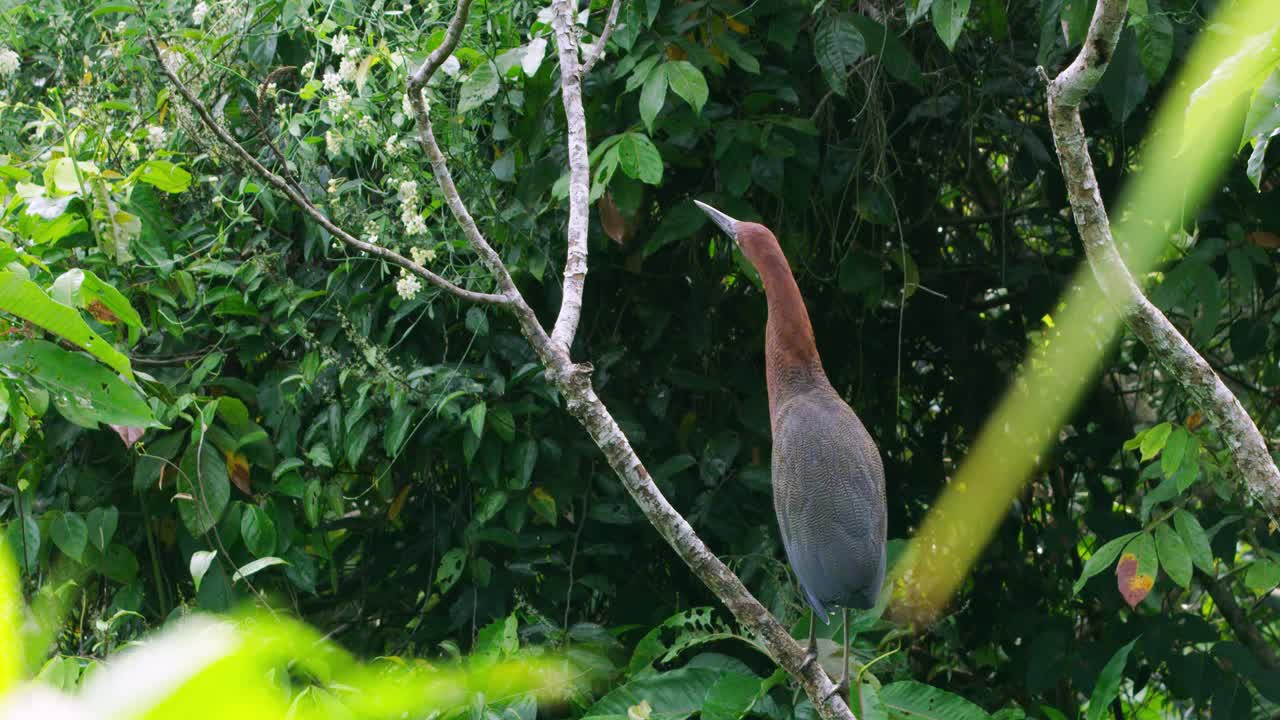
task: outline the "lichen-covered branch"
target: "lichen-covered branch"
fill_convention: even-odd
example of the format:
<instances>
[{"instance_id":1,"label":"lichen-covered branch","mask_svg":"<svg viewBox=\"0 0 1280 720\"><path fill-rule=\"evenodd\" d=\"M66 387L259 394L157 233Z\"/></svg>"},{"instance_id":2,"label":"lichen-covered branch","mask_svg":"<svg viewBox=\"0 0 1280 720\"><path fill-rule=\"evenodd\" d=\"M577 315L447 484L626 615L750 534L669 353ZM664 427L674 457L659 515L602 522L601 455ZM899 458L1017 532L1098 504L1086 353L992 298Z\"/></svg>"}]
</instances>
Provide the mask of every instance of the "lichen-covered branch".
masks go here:
<instances>
[{"instance_id":1,"label":"lichen-covered branch","mask_svg":"<svg viewBox=\"0 0 1280 720\"><path fill-rule=\"evenodd\" d=\"M1113 241L1111 228L1089 153L1079 107L1103 75L1116 46L1127 11L1127 0L1099 0L1083 48L1073 62L1049 84L1047 93L1050 124L1076 222L1092 272L1110 303L1118 309L1128 326L1220 431L1248 493L1270 513L1280 512L1280 474L1257 427L1237 399L1208 364L1160 311L1147 299L1125 265Z\"/></svg>"},{"instance_id":2,"label":"lichen-covered branch","mask_svg":"<svg viewBox=\"0 0 1280 720\"><path fill-rule=\"evenodd\" d=\"M552 22L560 66L562 103L566 114L568 160L570 172L566 262L564 267L561 307L552 332L552 340L569 352L578 326L587 271L590 175L585 117L582 101L581 87L584 70L578 59L579 44L575 16L577 3L573 0L554 0Z\"/></svg>"},{"instance_id":3,"label":"lichen-covered branch","mask_svg":"<svg viewBox=\"0 0 1280 720\"><path fill-rule=\"evenodd\" d=\"M663 496L615 420L592 389L590 364L574 364L568 351L578 321L575 309L571 328L562 332L560 342L547 333L518 289L497 252L485 238L460 195L432 129L427 102L422 91L433 74L456 47L472 0L460 0L443 42L410 77L409 92L417 126L417 138L427 157L447 204L482 263L491 272L501 294L492 295L467 291L436 278L460 297L501 305L513 313L524 335L544 365L546 376L564 399L567 408L592 438L645 516L695 574L721 600L742 626L758 637L777 663L797 680L824 720L855 720L852 713L818 662L805 663L805 651L717 556L702 541L681 514ZM166 69L166 76L198 113L203 123L255 171L337 237L352 246L422 272L429 272L383 248L363 243L343 232L286 182L268 171L215 122L204 106ZM563 63L569 47L572 60L562 73L573 73L577 79L567 84L577 92L575 101L565 100L571 128L569 140L570 154L581 153L582 167L587 168L585 122L581 116L581 66L577 65L576 47L565 44L560 54ZM583 214L581 274L586 277L585 210ZM575 271L571 233L565 285ZM565 0L557 0L559 13L573 5ZM573 120L570 104L576 104L579 119ZM616 2L610 17L616 18ZM583 203L589 188L583 187ZM160 58L159 47L151 44Z\"/></svg>"},{"instance_id":4,"label":"lichen-covered branch","mask_svg":"<svg viewBox=\"0 0 1280 720\"><path fill-rule=\"evenodd\" d=\"M234 152L252 171L281 192L322 227L346 245L391 262L426 280L430 284L463 300L492 304L507 304L507 296L473 291L460 287L407 258L387 248L362 241L342 229L317 207L290 181L266 168L224 128L216 122L207 108L178 77L174 69L169 66L157 43L149 37L149 42L158 61L159 67L170 83L196 112L202 122L223 144Z\"/></svg>"}]
</instances>

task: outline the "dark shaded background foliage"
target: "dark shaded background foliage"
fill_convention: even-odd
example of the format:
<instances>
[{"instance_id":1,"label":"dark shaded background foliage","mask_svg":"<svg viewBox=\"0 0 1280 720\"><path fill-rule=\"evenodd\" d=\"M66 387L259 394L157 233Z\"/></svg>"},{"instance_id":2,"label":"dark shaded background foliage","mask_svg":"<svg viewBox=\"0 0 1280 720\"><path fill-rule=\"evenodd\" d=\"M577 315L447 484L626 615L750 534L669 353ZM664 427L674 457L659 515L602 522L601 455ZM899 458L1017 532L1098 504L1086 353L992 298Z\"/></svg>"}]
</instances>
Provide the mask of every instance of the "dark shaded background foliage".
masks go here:
<instances>
[{"instance_id":1,"label":"dark shaded background foliage","mask_svg":"<svg viewBox=\"0 0 1280 720\"><path fill-rule=\"evenodd\" d=\"M466 650L480 627L516 611L528 634L555 639L576 622L612 628L625 644L677 611L714 603L633 507L581 430L562 412L509 318L425 292L407 303L396 296L390 272L361 257L346 257L285 201L246 182L168 97L130 15L89 15L75 2L9 8L10 41L25 60L11 97L84 108L102 125L104 99L130 100L150 119L123 118L138 127L177 116L174 158L219 179L173 197L137 188L129 206L145 220L132 265L97 257L86 232L62 239L43 257L94 268L127 293L150 331L131 353L168 405L238 397L249 416L218 421L238 438L260 425L269 439L246 446L250 495L234 487L216 539L192 537L175 511L173 480L106 430L85 431L48 414L37 434L0 452L0 519L30 513L44 539L26 569L35 586L59 554L48 528L59 512L116 507L123 567L93 557L81 622L60 639L64 652L93 654L183 606L224 610L250 593L229 574L257 555L278 555L292 564L255 575L250 582L364 654L436 654L442 641ZM797 621L802 609L778 549L768 484L769 435L761 353L765 302L753 275L692 208L692 196L772 227L785 248L807 300L828 374L880 442L889 480L890 536L908 538L998 398L1029 342L1051 331L1056 300L1082 258L1048 132L1038 64L1052 73L1069 57L1091 9L1079 0L1010 3L976 0L955 51L899 3L821 4L628 1L614 48L585 83L592 146L620 132L646 132L630 70L650 55L699 67L710 90L701 114L671 90L649 133L665 164L657 186L615 172L593 219L585 311L574 357L594 363L597 388L674 504L780 618ZM1110 350L1102 378L1022 495L945 619L911 637L880 673L928 680L985 706L1078 708L1113 651L1140 635L1126 672L1147 713L1193 708L1226 718L1262 717L1280 702L1280 673L1246 650L1205 595L1203 573L1184 591L1162 575L1149 599L1130 611L1106 573L1072 595L1088 549L1148 522L1142 503L1161 478L1120 447L1140 427L1164 420L1185 424L1205 442L1200 481L1180 499L1212 534L1219 575L1268 642L1276 643L1277 607L1270 590L1244 583L1247 568L1280 550L1266 517L1245 505L1220 467L1223 447L1129 338ZM556 311L565 210L552 188L565 166L557 72L552 51L533 77L507 76L485 106L456 117L457 83L442 76L432 90L433 111L465 197L544 319ZM1257 193L1240 160L1201 215L1185 220L1196 244L1170 250L1154 297L1225 375L1267 435L1276 432L1275 244L1279 210L1267 176ZM201 90L237 132L267 156L252 120L260 80L279 65L303 66L336 30L419 57L436 43L450 8L412 5L403 17L343 1L324 11L296 1L255 5L249 22L212 56L237 72L209 73ZM1084 112L1105 197L1114 198L1131 168L1154 106L1214 3L1148 0L1149 14L1172 34L1169 72L1151 73L1136 28L1126 31L1116 62ZM374 143L326 161L317 101L296 101L295 112L311 117L300 136L280 139L317 200L335 174L368 182L343 190L331 211L353 230L372 218L392 238L395 162ZM477 4L464 41L463 73L525 41L540 5L504 0ZM820 35L853 24L869 50L836 79L814 49ZM443 207L428 219L442 262L484 287ZM147 452L173 458L187 445L190 425L178 419L174 431L147 434ZM360 101L383 109L399 104L399 85L384 77ZM187 568L193 550L221 551L197 593ZM30 145L11 118L0 136L17 159ZM79 53L116 68L84 83ZM874 41L881 22L892 30L879 56ZM615 205L622 219L600 224L602 205ZM119 16L131 23L124 40L110 39ZM437 192L424 167L415 170L426 195ZM883 632L858 639L866 658ZM285 95L304 81L280 80Z\"/></svg>"}]
</instances>

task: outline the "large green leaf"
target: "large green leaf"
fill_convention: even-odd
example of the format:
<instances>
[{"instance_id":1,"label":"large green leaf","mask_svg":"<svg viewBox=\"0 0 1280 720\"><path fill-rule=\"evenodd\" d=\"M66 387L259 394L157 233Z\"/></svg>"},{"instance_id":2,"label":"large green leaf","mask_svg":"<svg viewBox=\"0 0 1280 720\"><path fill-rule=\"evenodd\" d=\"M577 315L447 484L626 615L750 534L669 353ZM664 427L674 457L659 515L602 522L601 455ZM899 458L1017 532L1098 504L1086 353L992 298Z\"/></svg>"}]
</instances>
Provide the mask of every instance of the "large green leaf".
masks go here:
<instances>
[{"instance_id":1,"label":"large green leaf","mask_svg":"<svg viewBox=\"0 0 1280 720\"><path fill-rule=\"evenodd\" d=\"M619 165L626 175L652 185L660 185L663 175L663 163L661 155L657 148L648 137L640 133L627 133L618 144L617 149Z\"/></svg>"},{"instance_id":2,"label":"large green leaf","mask_svg":"<svg viewBox=\"0 0 1280 720\"><path fill-rule=\"evenodd\" d=\"M1189 586L1192 574L1192 561L1184 542L1175 530L1166 523L1157 528L1155 538L1160 564L1170 578L1180 586L1185 588Z\"/></svg>"},{"instance_id":3,"label":"large green leaf","mask_svg":"<svg viewBox=\"0 0 1280 720\"><path fill-rule=\"evenodd\" d=\"M700 113L708 97L709 92L705 78L699 69L687 61L676 61L665 65L668 83L674 92L689 103L696 113Z\"/></svg>"},{"instance_id":4,"label":"large green leaf","mask_svg":"<svg viewBox=\"0 0 1280 720\"><path fill-rule=\"evenodd\" d=\"M1195 566L1203 572L1212 575L1213 571L1213 557L1209 542L1204 530L1194 515L1185 510L1179 509L1175 514L1173 520L1178 533L1182 539L1190 557Z\"/></svg>"},{"instance_id":5,"label":"large green leaf","mask_svg":"<svg viewBox=\"0 0 1280 720\"><path fill-rule=\"evenodd\" d=\"M123 322L129 329L129 344L134 344L142 329L142 319L123 294L91 272L77 268L65 272L55 280L50 292L54 299L66 305L87 310L103 322Z\"/></svg>"},{"instance_id":6,"label":"large green leaf","mask_svg":"<svg viewBox=\"0 0 1280 720\"><path fill-rule=\"evenodd\" d=\"M654 714L671 717L683 717L702 709L707 692L724 674L718 670L707 668L682 668L673 671L651 675L635 679L607 694L593 705L585 714L586 718L602 716L626 716L629 708L647 700Z\"/></svg>"},{"instance_id":7,"label":"large green leaf","mask_svg":"<svg viewBox=\"0 0 1280 720\"><path fill-rule=\"evenodd\" d=\"M830 87L838 94L844 95L847 75L852 67L866 52L866 43L862 34L849 18L842 14L829 17L818 26L814 36L814 48L815 56Z\"/></svg>"},{"instance_id":8,"label":"large green leaf","mask_svg":"<svg viewBox=\"0 0 1280 720\"><path fill-rule=\"evenodd\" d=\"M949 50L953 51L958 38L961 33L970 8L970 0L935 0L932 5L932 20L938 35Z\"/></svg>"},{"instance_id":9,"label":"large green leaf","mask_svg":"<svg viewBox=\"0 0 1280 720\"><path fill-rule=\"evenodd\" d=\"M0 270L0 310L16 316L55 334L84 349L110 367L132 381L133 376L129 360L90 328L76 309L52 299L37 285L21 273Z\"/></svg>"},{"instance_id":10,"label":"large green leaf","mask_svg":"<svg viewBox=\"0 0 1280 720\"><path fill-rule=\"evenodd\" d=\"M198 537L212 529L222 517L230 499L230 482L222 455L211 443L192 443L184 454L180 467L177 484L178 490L186 496L176 500L179 513L185 526L192 535Z\"/></svg>"},{"instance_id":11,"label":"large green leaf","mask_svg":"<svg viewBox=\"0 0 1280 720\"><path fill-rule=\"evenodd\" d=\"M1105 665L1092 692L1085 720L1101 720L1107 711L1110 704L1118 695L1125 665L1129 654L1137 640L1136 638L1115 652Z\"/></svg>"},{"instance_id":12,"label":"large green leaf","mask_svg":"<svg viewBox=\"0 0 1280 720\"><path fill-rule=\"evenodd\" d=\"M1091 577L1101 572L1114 563L1124 548L1139 533L1133 532L1116 538L1108 542L1091 555L1084 567L1080 576L1073 586L1073 594L1077 594Z\"/></svg>"},{"instance_id":13,"label":"large green leaf","mask_svg":"<svg viewBox=\"0 0 1280 720\"><path fill-rule=\"evenodd\" d=\"M867 53L878 58L889 75L905 82L917 89L923 88L923 74L918 64L907 48L895 34L887 30L882 24L862 15L856 15L850 18L865 40Z\"/></svg>"},{"instance_id":14,"label":"large green leaf","mask_svg":"<svg viewBox=\"0 0 1280 720\"><path fill-rule=\"evenodd\" d=\"M102 365L85 355L67 350L42 340L28 340L0 347L0 364L29 375L50 392L54 404L65 417L79 424L92 426L98 423L136 427L161 427L150 409L137 392Z\"/></svg>"},{"instance_id":15,"label":"large green leaf","mask_svg":"<svg viewBox=\"0 0 1280 720\"><path fill-rule=\"evenodd\" d=\"M190 186L192 181L192 175L181 167L171 162L162 160L149 160L135 171L136 178L161 190L173 194L185 192Z\"/></svg>"},{"instance_id":16,"label":"large green leaf","mask_svg":"<svg viewBox=\"0 0 1280 720\"><path fill-rule=\"evenodd\" d=\"M643 84L639 101L639 108L641 116L647 130L652 134L654 121L664 105L668 84L666 65L654 66Z\"/></svg>"},{"instance_id":17,"label":"large green leaf","mask_svg":"<svg viewBox=\"0 0 1280 720\"><path fill-rule=\"evenodd\" d=\"M891 718L923 718L927 720L984 720L989 717L987 713L976 705L961 697L926 684L914 681L900 681L883 687L879 694L881 703L888 711Z\"/></svg>"},{"instance_id":18,"label":"large green leaf","mask_svg":"<svg viewBox=\"0 0 1280 720\"><path fill-rule=\"evenodd\" d=\"M496 95L500 86L499 78L497 70L493 63L486 61L478 65L462 84L457 109L458 114L462 114L479 107Z\"/></svg>"},{"instance_id":19,"label":"large green leaf","mask_svg":"<svg viewBox=\"0 0 1280 720\"><path fill-rule=\"evenodd\" d=\"M739 720L751 709L761 692L762 684L760 678L729 672L721 676L707 692L701 712L701 720Z\"/></svg>"}]
</instances>

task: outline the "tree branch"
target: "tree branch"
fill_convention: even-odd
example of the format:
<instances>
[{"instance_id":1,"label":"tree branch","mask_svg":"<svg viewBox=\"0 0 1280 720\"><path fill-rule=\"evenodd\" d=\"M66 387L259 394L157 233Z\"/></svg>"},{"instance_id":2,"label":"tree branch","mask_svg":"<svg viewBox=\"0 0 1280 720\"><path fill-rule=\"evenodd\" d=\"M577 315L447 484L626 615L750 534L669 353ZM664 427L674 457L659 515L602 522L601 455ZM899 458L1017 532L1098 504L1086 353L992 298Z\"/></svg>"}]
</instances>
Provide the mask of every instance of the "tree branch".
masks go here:
<instances>
[{"instance_id":1,"label":"tree branch","mask_svg":"<svg viewBox=\"0 0 1280 720\"><path fill-rule=\"evenodd\" d=\"M582 64L581 78L585 79L594 65L604 53L606 44L614 29L620 12L621 0L613 0L604 26L597 42L585 48Z\"/></svg>"},{"instance_id":2,"label":"tree branch","mask_svg":"<svg viewBox=\"0 0 1280 720\"><path fill-rule=\"evenodd\" d=\"M177 76L166 60L154 38L148 36L148 41L158 61L162 72L199 116L204 125L257 174L284 194L322 227L347 245L393 263L424 279L432 285L461 299L488 304L508 304L508 296L471 291L458 286L420 265L389 249L359 240L338 226L322 211L317 208L303 193L284 178L267 169L220 125L216 122L207 108Z\"/></svg>"},{"instance_id":3,"label":"tree branch","mask_svg":"<svg viewBox=\"0 0 1280 720\"><path fill-rule=\"evenodd\" d=\"M1280 670L1280 656L1262 635L1256 623L1250 620L1247 613L1241 608L1229 586L1221 579L1200 573L1202 581L1220 612L1239 640L1252 653L1262 666L1269 670Z\"/></svg>"},{"instance_id":4,"label":"tree branch","mask_svg":"<svg viewBox=\"0 0 1280 720\"><path fill-rule=\"evenodd\" d=\"M430 161L433 172L450 209L480 260L492 273L502 295L470 293L511 310L523 334L544 364L546 377L564 398L567 410L582 424L645 516L695 574L718 597L742 626L759 638L775 661L798 681L824 720L855 720L852 713L819 663L806 663L805 651L742 583L740 579L703 543L689 523L663 496L626 437L592 387L590 364L573 364L566 343L553 341L513 282L503 262L480 231L459 194L431 126L427 103L421 91L432 75L455 48L467 19L471 0L460 0L443 42L410 77L409 90L418 130L417 137ZM187 101L196 108L203 123L260 174L306 211L308 204L305 197L270 179L275 177L222 130L194 96L166 68L166 75ZM585 124L583 133L570 136L571 156L576 143L585 158ZM385 249L356 241L350 244L377 255ZM321 212L307 212L325 227L333 225ZM575 54L570 65L578 73ZM585 276L585 245L582 271ZM158 45L151 43L160 58Z\"/></svg>"},{"instance_id":5,"label":"tree branch","mask_svg":"<svg viewBox=\"0 0 1280 720\"><path fill-rule=\"evenodd\" d=\"M1113 241L1110 224L1089 153L1079 109L1080 103L1093 90L1113 55L1127 10L1127 0L1099 0L1083 48L1073 62L1049 84L1047 95L1050 124L1076 222L1092 272L1110 303L1117 308L1129 327L1212 422L1219 427L1247 491L1270 513L1280 512L1280 475L1255 424L1236 398L1206 362L1157 307L1149 302L1127 269Z\"/></svg>"},{"instance_id":6,"label":"tree branch","mask_svg":"<svg viewBox=\"0 0 1280 720\"><path fill-rule=\"evenodd\" d=\"M578 60L579 43L575 17L577 3L573 0L554 0L552 22L560 64L561 92L566 119L568 156L570 172L566 263L564 269L561 308L552 333L552 341L569 352L580 318L587 267L588 243L590 175L587 137L581 91L581 85L585 70Z\"/></svg>"}]
</instances>

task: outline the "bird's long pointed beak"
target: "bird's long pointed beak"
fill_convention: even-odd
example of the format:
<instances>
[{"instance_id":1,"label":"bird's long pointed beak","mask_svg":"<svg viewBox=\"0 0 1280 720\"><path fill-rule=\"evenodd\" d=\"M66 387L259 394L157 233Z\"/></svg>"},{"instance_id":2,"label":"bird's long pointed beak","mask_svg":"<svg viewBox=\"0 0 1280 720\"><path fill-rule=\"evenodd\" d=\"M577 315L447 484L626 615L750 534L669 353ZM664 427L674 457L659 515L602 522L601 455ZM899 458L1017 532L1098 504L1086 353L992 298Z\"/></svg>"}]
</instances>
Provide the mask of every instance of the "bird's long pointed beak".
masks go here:
<instances>
[{"instance_id":1,"label":"bird's long pointed beak","mask_svg":"<svg viewBox=\"0 0 1280 720\"><path fill-rule=\"evenodd\" d=\"M695 204L705 213L709 216L716 225L736 242L737 238L737 225L738 221L707 204L694 200Z\"/></svg>"}]
</instances>

